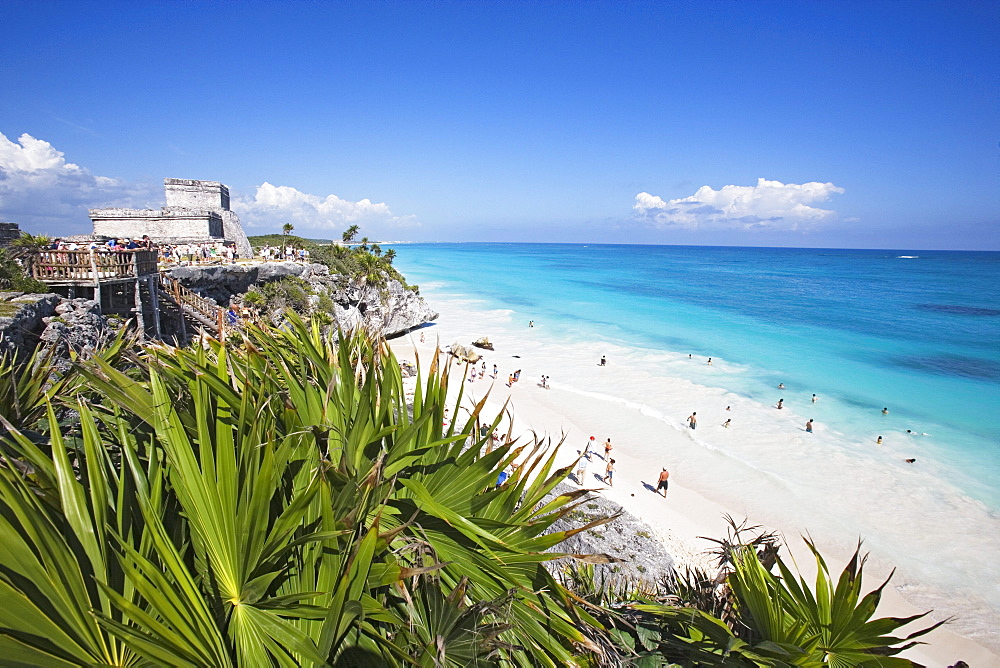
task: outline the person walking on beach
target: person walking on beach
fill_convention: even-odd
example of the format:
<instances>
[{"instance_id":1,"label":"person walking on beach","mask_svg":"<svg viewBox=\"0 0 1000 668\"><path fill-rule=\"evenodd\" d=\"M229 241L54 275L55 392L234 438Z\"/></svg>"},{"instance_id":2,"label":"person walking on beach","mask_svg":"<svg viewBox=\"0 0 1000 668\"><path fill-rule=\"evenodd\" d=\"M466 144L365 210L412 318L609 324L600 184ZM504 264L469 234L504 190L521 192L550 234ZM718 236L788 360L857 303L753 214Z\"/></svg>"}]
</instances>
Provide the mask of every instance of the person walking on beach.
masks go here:
<instances>
[{"instance_id":1,"label":"person walking on beach","mask_svg":"<svg viewBox=\"0 0 1000 668\"><path fill-rule=\"evenodd\" d=\"M693 412L687 419L690 429L695 430L697 423L696 412Z\"/></svg>"},{"instance_id":2,"label":"person walking on beach","mask_svg":"<svg viewBox=\"0 0 1000 668\"><path fill-rule=\"evenodd\" d=\"M604 445L605 456L605 460L609 459L610 452L613 448L610 437L609 436Z\"/></svg>"},{"instance_id":3,"label":"person walking on beach","mask_svg":"<svg viewBox=\"0 0 1000 668\"><path fill-rule=\"evenodd\" d=\"M713 364L712 358L710 356L707 361L708 366Z\"/></svg>"},{"instance_id":4,"label":"person walking on beach","mask_svg":"<svg viewBox=\"0 0 1000 668\"><path fill-rule=\"evenodd\" d=\"M494 364L493 367L493 373L492 377L495 378L497 377L498 373L498 368L496 364Z\"/></svg>"},{"instance_id":5,"label":"person walking on beach","mask_svg":"<svg viewBox=\"0 0 1000 668\"><path fill-rule=\"evenodd\" d=\"M881 445L883 442L883 438L880 434L876 440L876 444Z\"/></svg>"},{"instance_id":6,"label":"person walking on beach","mask_svg":"<svg viewBox=\"0 0 1000 668\"><path fill-rule=\"evenodd\" d=\"M656 491L658 495L661 488L663 491L663 497L666 498L667 496L668 484L669 473L666 468L662 468L662 470L659 476Z\"/></svg>"},{"instance_id":7,"label":"person walking on beach","mask_svg":"<svg viewBox=\"0 0 1000 668\"><path fill-rule=\"evenodd\" d=\"M813 419L809 419L806 424L805 427L807 433L813 433Z\"/></svg>"},{"instance_id":8,"label":"person walking on beach","mask_svg":"<svg viewBox=\"0 0 1000 668\"><path fill-rule=\"evenodd\" d=\"M777 409L783 409L783 398L780 398L776 406Z\"/></svg>"},{"instance_id":9,"label":"person walking on beach","mask_svg":"<svg viewBox=\"0 0 1000 668\"><path fill-rule=\"evenodd\" d=\"M584 486L587 469L587 458L582 454L577 462L577 466L575 474L578 484L582 487Z\"/></svg>"},{"instance_id":10,"label":"person walking on beach","mask_svg":"<svg viewBox=\"0 0 1000 668\"><path fill-rule=\"evenodd\" d=\"M725 428L729 428L731 425L731 419L727 419L723 425L721 425Z\"/></svg>"},{"instance_id":11,"label":"person walking on beach","mask_svg":"<svg viewBox=\"0 0 1000 668\"><path fill-rule=\"evenodd\" d=\"M606 466L606 472L603 481L608 485L613 487L613 480L614 466L615 460L610 458Z\"/></svg>"},{"instance_id":12,"label":"person walking on beach","mask_svg":"<svg viewBox=\"0 0 1000 668\"><path fill-rule=\"evenodd\" d=\"M601 359L600 360L599 366L603 366L602 367L606 365L606 360L605 356L602 355Z\"/></svg>"}]
</instances>

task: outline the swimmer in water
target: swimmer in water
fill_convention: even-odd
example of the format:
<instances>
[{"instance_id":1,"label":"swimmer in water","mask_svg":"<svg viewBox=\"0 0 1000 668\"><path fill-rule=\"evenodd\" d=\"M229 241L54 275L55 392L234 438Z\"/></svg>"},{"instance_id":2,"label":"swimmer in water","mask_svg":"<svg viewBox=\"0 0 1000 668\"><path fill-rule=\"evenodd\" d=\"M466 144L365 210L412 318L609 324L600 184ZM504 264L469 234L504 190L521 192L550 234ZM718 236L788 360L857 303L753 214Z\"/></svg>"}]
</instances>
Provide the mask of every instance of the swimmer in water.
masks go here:
<instances>
[{"instance_id":1,"label":"swimmer in water","mask_svg":"<svg viewBox=\"0 0 1000 668\"><path fill-rule=\"evenodd\" d=\"M889 412L888 408L886 407L884 407L881 412L882 412L883 415L887 415Z\"/></svg>"},{"instance_id":2,"label":"swimmer in water","mask_svg":"<svg viewBox=\"0 0 1000 668\"><path fill-rule=\"evenodd\" d=\"M814 403L818 400L818 398L816 394L814 392L812 395L811 401Z\"/></svg>"},{"instance_id":3,"label":"swimmer in water","mask_svg":"<svg viewBox=\"0 0 1000 668\"><path fill-rule=\"evenodd\" d=\"M777 386L778 389L785 389L785 387L783 383L779 383Z\"/></svg>"},{"instance_id":4,"label":"swimmer in water","mask_svg":"<svg viewBox=\"0 0 1000 668\"><path fill-rule=\"evenodd\" d=\"M708 366L713 364L712 358L710 356L707 361Z\"/></svg>"},{"instance_id":5,"label":"swimmer in water","mask_svg":"<svg viewBox=\"0 0 1000 668\"><path fill-rule=\"evenodd\" d=\"M881 445L883 442L883 438L880 434L876 440L876 444Z\"/></svg>"}]
</instances>

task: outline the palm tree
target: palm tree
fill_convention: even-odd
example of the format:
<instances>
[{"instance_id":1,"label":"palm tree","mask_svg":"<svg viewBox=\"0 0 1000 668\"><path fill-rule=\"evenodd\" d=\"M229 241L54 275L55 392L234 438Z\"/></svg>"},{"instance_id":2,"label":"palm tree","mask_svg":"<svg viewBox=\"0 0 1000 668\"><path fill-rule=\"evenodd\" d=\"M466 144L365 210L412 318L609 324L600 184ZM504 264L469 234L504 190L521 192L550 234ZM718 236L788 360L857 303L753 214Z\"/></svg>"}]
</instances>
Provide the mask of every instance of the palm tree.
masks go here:
<instances>
[{"instance_id":1,"label":"palm tree","mask_svg":"<svg viewBox=\"0 0 1000 668\"><path fill-rule=\"evenodd\" d=\"M293 231L294 227L291 223L285 223L282 227L282 231L283 235L287 236L288 235Z\"/></svg>"},{"instance_id":2,"label":"palm tree","mask_svg":"<svg viewBox=\"0 0 1000 668\"><path fill-rule=\"evenodd\" d=\"M391 265L393 260L396 256L396 249L389 249L385 254L383 258L387 263Z\"/></svg>"},{"instance_id":3,"label":"palm tree","mask_svg":"<svg viewBox=\"0 0 1000 668\"><path fill-rule=\"evenodd\" d=\"M363 237L360 242L359 250L363 252L368 252L369 248L369 241L368 237Z\"/></svg>"},{"instance_id":4,"label":"palm tree","mask_svg":"<svg viewBox=\"0 0 1000 668\"><path fill-rule=\"evenodd\" d=\"M355 224L350 226L343 234L342 239L345 244L349 244L353 242L360 230L359 226Z\"/></svg>"}]
</instances>

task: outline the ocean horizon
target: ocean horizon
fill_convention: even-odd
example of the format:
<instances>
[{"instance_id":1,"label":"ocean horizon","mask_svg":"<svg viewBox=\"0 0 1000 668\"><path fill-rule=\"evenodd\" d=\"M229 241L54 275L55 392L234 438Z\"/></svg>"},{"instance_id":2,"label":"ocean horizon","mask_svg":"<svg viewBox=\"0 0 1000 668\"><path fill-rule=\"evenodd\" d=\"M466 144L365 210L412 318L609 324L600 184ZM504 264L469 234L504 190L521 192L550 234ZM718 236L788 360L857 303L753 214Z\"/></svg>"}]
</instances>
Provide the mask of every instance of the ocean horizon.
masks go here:
<instances>
[{"instance_id":1,"label":"ocean horizon","mask_svg":"<svg viewBox=\"0 0 1000 668\"><path fill-rule=\"evenodd\" d=\"M555 388L575 394L595 412L603 405L624 405L659 425L638 439L653 457L657 429L681 430L692 409L704 418L684 451L669 455L692 486L731 507L744 508L752 521L799 527L845 547L861 538L876 560L901 567L896 579L918 603L953 611L965 599L987 630L1000 618L1000 579L993 555L1000 549L1000 298L990 286L1000 285L1000 252L955 251L467 242L405 244L394 263L435 308L458 314L485 335L526 339L534 344L525 373L546 372ZM628 381L593 386L589 370L603 354L611 365L628 365ZM804 420L815 419L816 433L806 434Z\"/></svg>"}]
</instances>

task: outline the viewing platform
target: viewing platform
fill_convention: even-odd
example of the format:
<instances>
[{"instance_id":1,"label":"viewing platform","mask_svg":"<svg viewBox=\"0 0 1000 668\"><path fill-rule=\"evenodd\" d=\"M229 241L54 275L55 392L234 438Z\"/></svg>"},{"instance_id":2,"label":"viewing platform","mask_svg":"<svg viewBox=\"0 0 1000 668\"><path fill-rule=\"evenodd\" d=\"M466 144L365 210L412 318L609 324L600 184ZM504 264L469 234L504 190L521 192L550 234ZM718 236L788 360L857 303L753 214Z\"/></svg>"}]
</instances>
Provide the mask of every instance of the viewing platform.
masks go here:
<instances>
[{"instance_id":1,"label":"viewing platform","mask_svg":"<svg viewBox=\"0 0 1000 668\"><path fill-rule=\"evenodd\" d=\"M104 284L130 282L149 275L158 273L158 252L154 250L141 250L111 251L94 250L43 250L27 256L27 267L31 276L47 285L65 287L98 287Z\"/></svg>"}]
</instances>

